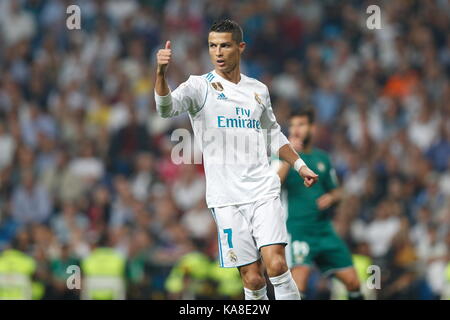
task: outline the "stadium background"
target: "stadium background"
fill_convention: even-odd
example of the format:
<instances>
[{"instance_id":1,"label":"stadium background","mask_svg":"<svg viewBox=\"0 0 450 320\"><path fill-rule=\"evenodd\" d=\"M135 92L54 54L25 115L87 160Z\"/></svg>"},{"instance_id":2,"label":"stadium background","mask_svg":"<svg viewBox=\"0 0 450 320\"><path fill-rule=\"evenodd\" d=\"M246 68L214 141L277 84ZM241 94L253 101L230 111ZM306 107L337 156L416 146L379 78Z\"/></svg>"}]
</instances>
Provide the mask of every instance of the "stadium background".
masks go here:
<instances>
[{"instance_id":1,"label":"stadium background","mask_svg":"<svg viewBox=\"0 0 450 320\"><path fill-rule=\"evenodd\" d=\"M216 228L204 201L205 183L201 165L174 165L170 158L171 147L170 134L176 127L190 128L188 118L162 119L155 113L153 95L156 50L168 39L172 41L173 60L168 73L171 87L175 88L191 74L201 74L211 70L206 43L207 29L215 19L229 17L242 24L246 46L241 71L269 85L276 117L286 133L288 113L294 109L310 106L315 109L317 117L316 145L330 153L346 195L334 213L335 227L354 252L365 255L382 270L381 289L377 291L377 299L439 299L450 278L448 266L450 251L450 7L448 1L311 1L271 0L257 1L203 0L51 1L2 1L0 8L0 251L11 247L32 257L28 270L33 280L33 298L38 299L79 299L81 290L67 290L67 265L82 265L82 273L87 273L86 259L96 247L110 247L125 260L116 260L118 277L126 280L125 294L127 299L204 298L241 298L239 279L235 273L217 271L214 260L217 254ZM331 283L313 273L308 294L316 299L329 297ZM81 30L66 30L66 7L75 3L81 7ZM368 30L366 9L371 3L381 6L382 30ZM106 266L96 263L93 273Z\"/></svg>"}]
</instances>

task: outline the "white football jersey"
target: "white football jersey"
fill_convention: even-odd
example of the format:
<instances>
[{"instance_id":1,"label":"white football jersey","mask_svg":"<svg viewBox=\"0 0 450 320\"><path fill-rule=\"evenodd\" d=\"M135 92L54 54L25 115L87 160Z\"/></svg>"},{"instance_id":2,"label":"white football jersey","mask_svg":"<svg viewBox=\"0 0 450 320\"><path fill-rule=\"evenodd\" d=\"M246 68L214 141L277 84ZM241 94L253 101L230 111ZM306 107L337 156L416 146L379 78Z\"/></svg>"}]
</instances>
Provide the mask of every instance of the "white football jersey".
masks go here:
<instances>
[{"instance_id":1,"label":"white football jersey","mask_svg":"<svg viewBox=\"0 0 450 320\"><path fill-rule=\"evenodd\" d=\"M203 161L206 177L206 200L209 208L248 203L280 194L280 181L278 175L270 168L269 161L270 154L277 154L280 147L288 143L287 139L281 131L273 112L267 86L257 80L241 74L241 81L236 84L218 75L215 70L200 76L190 76L188 80L166 96L160 96L155 93L156 107L159 114L165 118L172 117L188 111L197 144L203 154Z\"/></svg>"}]
</instances>

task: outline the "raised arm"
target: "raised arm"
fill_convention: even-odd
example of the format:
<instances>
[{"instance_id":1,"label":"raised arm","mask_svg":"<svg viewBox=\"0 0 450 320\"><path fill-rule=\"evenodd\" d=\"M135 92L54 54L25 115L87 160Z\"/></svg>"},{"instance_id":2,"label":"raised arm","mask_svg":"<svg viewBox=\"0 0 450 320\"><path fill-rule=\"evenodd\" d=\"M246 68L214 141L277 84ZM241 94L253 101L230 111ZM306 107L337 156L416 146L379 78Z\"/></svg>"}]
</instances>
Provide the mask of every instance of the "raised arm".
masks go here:
<instances>
[{"instance_id":1,"label":"raised arm","mask_svg":"<svg viewBox=\"0 0 450 320\"><path fill-rule=\"evenodd\" d=\"M170 41L166 41L165 48L158 50L157 57L157 69L155 87L155 92L160 96L167 96L170 92L165 76L169 63L171 59L171 45Z\"/></svg>"},{"instance_id":2,"label":"raised arm","mask_svg":"<svg viewBox=\"0 0 450 320\"><path fill-rule=\"evenodd\" d=\"M172 92L169 87L166 78L166 72L171 59L171 46L170 41L167 41L164 49L160 49L157 54L157 68L155 86L155 96L156 108L159 115L164 118L174 117L187 111L194 114L202 108L205 102L207 91L207 87L206 80L196 77L191 76L187 81L182 84Z\"/></svg>"}]
</instances>

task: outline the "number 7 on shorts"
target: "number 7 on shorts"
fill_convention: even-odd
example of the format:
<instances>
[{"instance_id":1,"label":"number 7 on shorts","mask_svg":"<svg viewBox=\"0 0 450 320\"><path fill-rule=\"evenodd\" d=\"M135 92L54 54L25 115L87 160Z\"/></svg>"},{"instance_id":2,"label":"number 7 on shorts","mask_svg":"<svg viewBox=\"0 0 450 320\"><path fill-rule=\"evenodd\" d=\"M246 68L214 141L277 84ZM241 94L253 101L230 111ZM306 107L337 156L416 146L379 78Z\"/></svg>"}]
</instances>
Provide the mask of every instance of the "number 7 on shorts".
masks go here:
<instances>
[{"instance_id":1,"label":"number 7 on shorts","mask_svg":"<svg viewBox=\"0 0 450 320\"><path fill-rule=\"evenodd\" d=\"M232 239L232 229L230 228L226 228L228 229L223 229L224 232L227 236L228 244L229 248L233 248Z\"/></svg>"}]
</instances>

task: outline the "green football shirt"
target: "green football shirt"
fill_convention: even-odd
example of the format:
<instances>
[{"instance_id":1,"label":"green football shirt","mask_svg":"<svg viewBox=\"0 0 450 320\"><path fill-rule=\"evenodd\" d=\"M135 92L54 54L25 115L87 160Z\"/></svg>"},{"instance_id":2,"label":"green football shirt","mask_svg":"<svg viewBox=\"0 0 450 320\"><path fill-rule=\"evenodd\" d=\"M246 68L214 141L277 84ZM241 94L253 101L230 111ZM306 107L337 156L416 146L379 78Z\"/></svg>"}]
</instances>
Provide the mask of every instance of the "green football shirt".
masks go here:
<instances>
[{"instance_id":1,"label":"green football shirt","mask_svg":"<svg viewBox=\"0 0 450 320\"><path fill-rule=\"evenodd\" d=\"M319 210L317 203L318 198L336 188L338 184L336 173L332 166L328 155L326 152L316 148L312 148L309 152L300 152L299 155L310 169L314 171L319 176L319 180L311 188L304 187L303 180L293 168L290 169L283 185L284 190L287 192L288 208L288 226L294 226L299 229L303 227L309 229L314 226L322 225L324 226L331 225L330 214L330 210Z\"/></svg>"}]
</instances>

